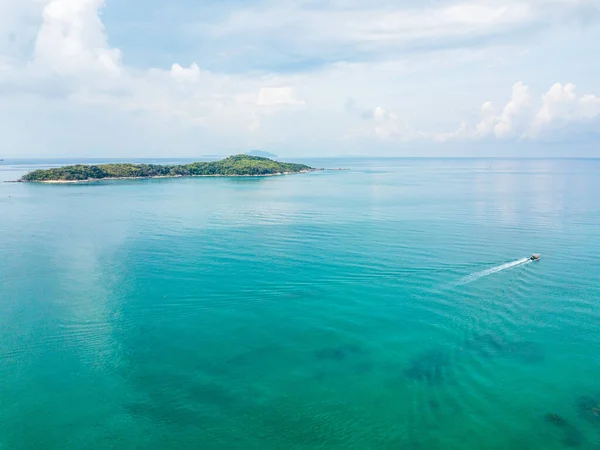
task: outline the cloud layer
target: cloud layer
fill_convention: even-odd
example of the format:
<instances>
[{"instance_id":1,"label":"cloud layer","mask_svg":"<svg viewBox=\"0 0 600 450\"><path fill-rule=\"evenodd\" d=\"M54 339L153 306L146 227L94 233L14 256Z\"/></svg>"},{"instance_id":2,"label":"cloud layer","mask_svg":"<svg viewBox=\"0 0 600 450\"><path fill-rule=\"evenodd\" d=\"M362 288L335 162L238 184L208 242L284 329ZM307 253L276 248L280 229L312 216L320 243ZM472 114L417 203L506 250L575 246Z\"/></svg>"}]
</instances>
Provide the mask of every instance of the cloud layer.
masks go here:
<instances>
[{"instance_id":1,"label":"cloud layer","mask_svg":"<svg viewBox=\"0 0 600 450\"><path fill-rule=\"evenodd\" d=\"M37 142L31 137L20 136L14 125L33 126L62 139L75 130L69 120L87 121L84 128L117 116L131 127L126 142L132 142L139 127L151 127L161 145L173 139L188 149L199 141L218 150L251 146L295 146L310 154L319 153L324 146L355 150L380 143L435 142L490 140L536 142L597 133L600 115L600 82L567 67L557 67L555 76L537 70L528 54L540 54L560 33L564 42L600 35L594 16L600 10L596 0L439 1L399 5L391 1L366 2L355 0L259 2L224 8L217 17L188 20L183 24L189 35L219 50L219 56L190 48L187 62L173 61L165 68L128 66L128 54L110 42L110 27L100 19L102 9L112 7L99 0L5 0L0 8L0 110L8 118L5 131L13 147L25 156ZM127 133L125 128L109 142L104 136L77 137L78 146L100 141L110 154ZM579 93L572 78L555 78L564 76L581 77L588 90ZM62 124L55 113L47 117L45 111L68 111ZM512 92L507 102L500 98L512 83ZM584 48L576 61L590 59ZM36 123L24 122L27 114L35 116Z\"/></svg>"},{"instance_id":2,"label":"cloud layer","mask_svg":"<svg viewBox=\"0 0 600 450\"><path fill-rule=\"evenodd\" d=\"M455 139L478 139L492 137L499 139L528 139L549 138L567 133L571 131L578 132L583 128L592 131L600 131L600 97L592 94L578 95L574 84L570 83L563 85L557 82L544 94L535 107L528 87L522 81L513 85L511 98L498 113L491 102L484 103L481 108L481 121L472 128L463 123L458 130L450 133L444 133L436 136L436 140L443 141Z\"/></svg>"}]
</instances>

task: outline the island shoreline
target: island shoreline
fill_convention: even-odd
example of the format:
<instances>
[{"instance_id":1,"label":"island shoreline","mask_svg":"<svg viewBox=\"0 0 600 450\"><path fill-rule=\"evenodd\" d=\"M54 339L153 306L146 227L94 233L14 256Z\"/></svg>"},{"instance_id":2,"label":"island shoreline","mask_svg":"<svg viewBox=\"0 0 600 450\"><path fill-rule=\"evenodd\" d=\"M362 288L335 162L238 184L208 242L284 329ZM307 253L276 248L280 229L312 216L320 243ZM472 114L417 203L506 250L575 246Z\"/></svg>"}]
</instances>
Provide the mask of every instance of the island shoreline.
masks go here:
<instances>
[{"instance_id":1,"label":"island shoreline","mask_svg":"<svg viewBox=\"0 0 600 450\"><path fill-rule=\"evenodd\" d=\"M320 171L333 170L349 170L347 169L311 169L294 172L284 172L268 174L250 174L238 175L234 174L224 175L219 174L209 175L171 175L159 176L137 177L110 177L90 179L80 180L17 180L12 182L19 183L53 184L68 184L91 183L95 183L105 181L141 180L158 179L189 178L250 178L284 176L302 174Z\"/></svg>"},{"instance_id":2,"label":"island shoreline","mask_svg":"<svg viewBox=\"0 0 600 450\"><path fill-rule=\"evenodd\" d=\"M93 165L78 164L35 170L24 175L18 181L31 183L60 184L95 183L106 180L130 180L164 178L224 177L265 177L280 176L313 172L327 169L310 167L304 164L275 161L263 157L243 155L234 155L219 161L200 162L178 165L169 165L118 163Z\"/></svg>"},{"instance_id":3,"label":"island shoreline","mask_svg":"<svg viewBox=\"0 0 600 450\"><path fill-rule=\"evenodd\" d=\"M22 176L19 181L52 184L90 183L106 180L126 180L164 178L209 177L246 177L279 176L301 173L306 173L321 170L304 164L275 161L264 157L244 155L234 155L219 161L199 162L185 164L165 165L124 163L100 164L96 165L76 164L50 168L34 170Z\"/></svg>"}]
</instances>

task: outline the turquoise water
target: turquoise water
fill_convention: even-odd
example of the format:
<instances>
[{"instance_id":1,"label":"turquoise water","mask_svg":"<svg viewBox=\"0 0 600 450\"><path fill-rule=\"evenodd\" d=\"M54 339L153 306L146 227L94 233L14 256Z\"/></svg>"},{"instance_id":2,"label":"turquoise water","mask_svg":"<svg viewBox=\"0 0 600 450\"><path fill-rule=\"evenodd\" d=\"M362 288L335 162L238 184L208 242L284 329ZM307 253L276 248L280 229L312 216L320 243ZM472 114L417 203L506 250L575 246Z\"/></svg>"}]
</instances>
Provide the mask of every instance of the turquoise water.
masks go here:
<instances>
[{"instance_id":1,"label":"turquoise water","mask_svg":"<svg viewBox=\"0 0 600 450\"><path fill-rule=\"evenodd\" d=\"M600 400L600 160L465 160L373 159L308 161L314 165L352 170L270 178L169 179L69 185L0 184L0 449L524 449L599 448L600 418L593 409ZM36 166L36 161L4 162L0 166L0 179L9 180ZM535 252L543 254L540 262L510 264Z\"/></svg>"}]
</instances>

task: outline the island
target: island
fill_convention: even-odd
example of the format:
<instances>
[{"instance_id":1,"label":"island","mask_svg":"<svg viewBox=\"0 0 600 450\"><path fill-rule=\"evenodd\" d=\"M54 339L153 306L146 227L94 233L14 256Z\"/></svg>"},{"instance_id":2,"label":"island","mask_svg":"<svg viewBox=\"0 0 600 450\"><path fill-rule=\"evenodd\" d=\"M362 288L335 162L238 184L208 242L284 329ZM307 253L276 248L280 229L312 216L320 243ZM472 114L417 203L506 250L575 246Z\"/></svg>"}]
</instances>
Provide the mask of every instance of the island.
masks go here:
<instances>
[{"instance_id":1,"label":"island","mask_svg":"<svg viewBox=\"0 0 600 450\"><path fill-rule=\"evenodd\" d=\"M66 183L121 179L182 177L219 176L268 176L304 173L317 170L304 164L287 163L275 161L262 157L246 155L236 155L218 161L206 162L197 162L181 165L134 164L129 163L115 164L84 165L80 164L42 170L35 170L24 175L19 181L25 182Z\"/></svg>"}]
</instances>

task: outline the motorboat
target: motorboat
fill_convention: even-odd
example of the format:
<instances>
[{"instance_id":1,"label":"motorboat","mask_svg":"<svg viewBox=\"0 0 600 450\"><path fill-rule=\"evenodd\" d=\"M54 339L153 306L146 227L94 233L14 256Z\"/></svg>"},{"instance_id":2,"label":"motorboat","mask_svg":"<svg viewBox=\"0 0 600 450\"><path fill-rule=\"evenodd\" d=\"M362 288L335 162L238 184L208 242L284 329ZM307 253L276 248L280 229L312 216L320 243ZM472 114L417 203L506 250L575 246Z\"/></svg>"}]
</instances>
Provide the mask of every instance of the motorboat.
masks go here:
<instances>
[{"instance_id":1,"label":"motorboat","mask_svg":"<svg viewBox=\"0 0 600 450\"><path fill-rule=\"evenodd\" d=\"M535 253L534 255L533 253L529 259L533 261L536 261L540 259L540 255L539 253Z\"/></svg>"}]
</instances>

